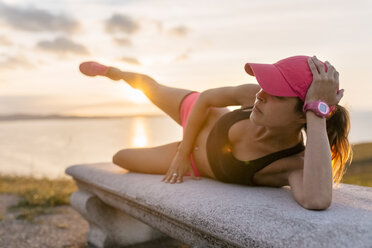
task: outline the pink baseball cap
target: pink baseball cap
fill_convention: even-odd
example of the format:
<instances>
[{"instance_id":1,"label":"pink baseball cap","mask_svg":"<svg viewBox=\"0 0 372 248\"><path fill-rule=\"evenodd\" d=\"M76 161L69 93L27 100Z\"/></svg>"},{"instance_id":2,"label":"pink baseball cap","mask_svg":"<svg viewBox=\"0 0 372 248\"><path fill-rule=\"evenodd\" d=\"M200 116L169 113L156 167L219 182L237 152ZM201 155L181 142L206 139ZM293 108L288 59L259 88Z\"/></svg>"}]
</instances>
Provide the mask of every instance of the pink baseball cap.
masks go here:
<instances>
[{"instance_id":1,"label":"pink baseball cap","mask_svg":"<svg viewBox=\"0 0 372 248\"><path fill-rule=\"evenodd\" d=\"M283 59L273 64L247 63L245 65L245 70L248 74L256 77L256 79L263 90L269 94L277 96L290 97L298 97L305 102L306 94L313 80L313 76L307 61L310 56L306 56L298 55L299 56L294 56ZM321 61L324 66L326 73L327 71L327 65ZM330 110L333 111L334 107L333 105ZM339 88L337 92L338 94Z\"/></svg>"}]
</instances>

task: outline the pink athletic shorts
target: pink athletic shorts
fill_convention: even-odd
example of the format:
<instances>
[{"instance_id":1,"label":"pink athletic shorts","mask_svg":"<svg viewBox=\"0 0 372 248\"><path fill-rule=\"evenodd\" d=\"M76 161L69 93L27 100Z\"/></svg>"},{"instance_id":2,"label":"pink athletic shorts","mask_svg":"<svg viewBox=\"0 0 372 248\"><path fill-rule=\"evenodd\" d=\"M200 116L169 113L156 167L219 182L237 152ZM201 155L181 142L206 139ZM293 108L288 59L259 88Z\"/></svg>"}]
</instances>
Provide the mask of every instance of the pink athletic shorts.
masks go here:
<instances>
[{"instance_id":1,"label":"pink athletic shorts","mask_svg":"<svg viewBox=\"0 0 372 248\"><path fill-rule=\"evenodd\" d=\"M185 132L185 130L189 116L194 105L200 94L200 92L193 91L186 95L182 101L180 107L180 119L183 130L183 136ZM190 159L191 165L195 175L196 176L200 177L201 175L198 171L195 165L192 154L190 154ZM186 172L185 176L190 176L190 172Z\"/></svg>"}]
</instances>

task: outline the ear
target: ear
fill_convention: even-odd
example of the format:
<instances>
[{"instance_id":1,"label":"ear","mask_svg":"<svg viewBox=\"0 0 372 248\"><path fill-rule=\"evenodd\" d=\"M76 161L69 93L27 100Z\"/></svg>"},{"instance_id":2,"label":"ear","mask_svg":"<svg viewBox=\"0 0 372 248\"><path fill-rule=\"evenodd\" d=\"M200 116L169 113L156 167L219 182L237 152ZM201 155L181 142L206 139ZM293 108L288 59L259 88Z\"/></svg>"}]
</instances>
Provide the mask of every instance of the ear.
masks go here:
<instances>
[{"instance_id":1,"label":"ear","mask_svg":"<svg viewBox=\"0 0 372 248\"><path fill-rule=\"evenodd\" d=\"M307 123L306 118L306 113L303 112L301 107L301 110L300 110L297 108L303 105L303 104L302 100L298 97L296 98L295 98L297 102L296 103L295 107L295 111L298 117L298 123L302 124L303 125Z\"/></svg>"}]
</instances>

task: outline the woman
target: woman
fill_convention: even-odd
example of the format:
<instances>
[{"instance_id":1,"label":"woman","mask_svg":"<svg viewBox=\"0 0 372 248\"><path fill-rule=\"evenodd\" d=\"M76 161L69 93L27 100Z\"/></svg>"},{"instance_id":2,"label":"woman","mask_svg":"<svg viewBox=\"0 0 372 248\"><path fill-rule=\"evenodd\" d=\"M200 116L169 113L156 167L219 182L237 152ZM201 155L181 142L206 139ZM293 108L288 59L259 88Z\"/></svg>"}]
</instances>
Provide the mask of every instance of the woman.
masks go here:
<instances>
[{"instance_id":1,"label":"woman","mask_svg":"<svg viewBox=\"0 0 372 248\"><path fill-rule=\"evenodd\" d=\"M188 90L168 87L160 84L147 75L122 71L93 62L85 62L80 65L80 71L89 76L101 75L116 80L123 79L135 89L139 89L156 105L183 127L183 141L150 148L133 148L120 150L113 157L113 163L134 172L157 174L166 174L162 181L173 183L181 183L184 175L190 175L194 179L206 177L229 183L277 187L290 186L295 200L305 209L327 209L331 204L333 182L339 183L343 175L347 159L352 155L348 139L350 124L348 111L338 104L343 95L344 90L339 90L339 74L329 62L323 63L315 57L301 56L293 56L271 64L246 63L245 69L248 74L255 76L259 84L245 84L237 86L208 89L200 93ZM242 108L231 111L225 106L240 105ZM306 147L302 136L303 128L307 134Z\"/></svg>"}]
</instances>

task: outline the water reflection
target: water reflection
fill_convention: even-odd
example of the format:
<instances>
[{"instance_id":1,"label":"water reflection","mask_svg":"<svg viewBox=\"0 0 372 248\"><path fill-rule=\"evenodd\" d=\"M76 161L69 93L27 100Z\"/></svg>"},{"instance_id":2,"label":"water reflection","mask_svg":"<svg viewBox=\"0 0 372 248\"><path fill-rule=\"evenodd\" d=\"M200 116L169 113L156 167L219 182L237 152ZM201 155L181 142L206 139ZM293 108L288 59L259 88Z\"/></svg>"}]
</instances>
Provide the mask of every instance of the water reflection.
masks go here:
<instances>
[{"instance_id":1,"label":"water reflection","mask_svg":"<svg viewBox=\"0 0 372 248\"><path fill-rule=\"evenodd\" d=\"M143 117L136 117L133 119L131 131L132 130L131 135L132 133L131 142L131 146L134 147L143 147L148 146L148 137L147 137L145 121Z\"/></svg>"},{"instance_id":2,"label":"water reflection","mask_svg":"<svg viewBox=\"0 0 372 248\"><path fill-rule=\"evenodd\" d=\"M66 119L10 121L0 121L0 173L26 175L31 174L35 176L46 176L50 178L65 175L64 171L67 166L78 164L105 162L111 162L113 154L122 149L134 147L154 147L182 140L182 128L169 117L163 116L148 117L144 116L112 119ZM370 128L372 124L371 112L352 114L352 128L350 132L350 143L371 142Z\"/></svg>"}]
</instances>

